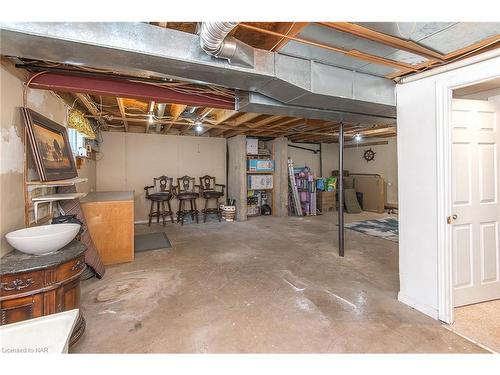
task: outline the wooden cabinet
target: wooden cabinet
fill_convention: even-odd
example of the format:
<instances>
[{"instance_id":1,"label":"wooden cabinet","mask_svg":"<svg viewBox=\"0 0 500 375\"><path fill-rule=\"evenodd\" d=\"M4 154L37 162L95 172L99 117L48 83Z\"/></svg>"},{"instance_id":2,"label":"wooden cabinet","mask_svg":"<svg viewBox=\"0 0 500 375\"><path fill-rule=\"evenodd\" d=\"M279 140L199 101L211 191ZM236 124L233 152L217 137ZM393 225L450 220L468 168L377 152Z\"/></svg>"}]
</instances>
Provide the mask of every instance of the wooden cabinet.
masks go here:
<instances>
[{"instance_id":1,"label":"wooden cabinet","mask_svg":"<svg viewBox=\"0 0 500 375\"><path fill-rule=\"evenodd\" d=\"M134 201L133 192L97 192L88 194L85 198L80 201L86 220L89 232L102 260L104 265L108 265L133 261L134 259Z\"/></svg>"},{"instance_id":2,"label":"wooden cabinet","mask_svg":"<svg viewBox=\"0 0 500 375\"><path fill-rule=\"evenodd\" d=\"M29 256L16 251L10 253L1 259L0 270L0 324L3 325L73 309L80 308L80 277L86 266L84 259L85 246L77 241L73 242L57 252L42 256ZM85 330L85 318L80 314L69 344L75 343Z\"/></svg>"}]
</instances>

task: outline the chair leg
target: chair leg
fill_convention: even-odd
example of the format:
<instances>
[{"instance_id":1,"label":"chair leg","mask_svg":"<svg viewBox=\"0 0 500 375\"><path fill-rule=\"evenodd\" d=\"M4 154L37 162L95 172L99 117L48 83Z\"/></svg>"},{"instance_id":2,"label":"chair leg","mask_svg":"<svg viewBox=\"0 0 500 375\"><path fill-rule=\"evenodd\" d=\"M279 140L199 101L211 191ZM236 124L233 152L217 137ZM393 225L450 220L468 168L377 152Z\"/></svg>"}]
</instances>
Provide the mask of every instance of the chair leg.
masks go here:
<instances>
[{"instance_id":1,"label":"chair leg","mask_svg":"<svg viewBox=\"0 0 500 375\"><path fill-rule=\"evenodd\" d=\"M165 218L166 213L165 210L165 202L163 201L161 202L162 212L162 222L164 227L166 223Z\"/></svg>"},{"instance_id":2,"label":"chair leg","mask_svg":"<svg viewBox=\"0 0 500 375\"><path fill-rule=\"evenodd\" d=\"M157 213L156 211L157 217L156 215L157 219L157 223L159 223L160 217L160 201L157 201Z\"/></svg>"},{"instance_id":3,"label":"chair leg","mask_svg":"<svg viewBox=\"0 0 500 375\"><path fill-rule=\"evenodd\" d=\"M216 211L219 222L221 222L221 211L219 203L219 198L216 198Z\"/></svg>"},{"instance_id":4,"label":"chair leg","mask_svg":"<svg viewBox=\"0 0 500 375\"><path fill-rule=\"evenodd\" d=\"M189 200L190 204L190 215L192 220L194 220L194 215L193 200L191 199Z\"/></svg>"},{"instance_id":5,"label":"chair leg","mask_svg":"<svg viewBox=\"0 0 500 375\"><path fill-rule=\"evenodd\" d=\"M195 199L192 201L194 205L194 213L196 220L197 225L199 222L198 216L198 212L196 204L196 199Z\"/></svg>"},{"instance_id":6,"label":"chair leg","mask_svg":"<svg viewBox=\"0 0 500 375\"><path fill-rule=\"evenodd\" d=\"M181 226L183 226L184 222L184 216L185 204L185 200L181 200Z\"/></svg>"},{"instance_id":7,"label":"chair leg","mask_svg":"<svg viewBox=\"0 0 500 375\"><path fill-rule=\"evenodd\" d=\"M182 200L179 199L178 209L177 216L177 223L179 223L181 218Z\"/></svg>"},{"instance_id":8,"label":"chair leg","mask_svg":"<svg viewBox=\"0 0 500 375\"><path fill-rule=\"evenodd\" d=\"M172 210L170 200L168 200L167 203L168 208L172 224L173 223L174 223L173 213Z\"/></svg>"},{"instance_id":9,"label":"chair leg","mask_svg":"<svg viewBox=\"0 0 500 375\"><path fill-rule=\"evenodd\" d=\"M207 198L205 198L205 204L203 212L203 219L204 223L206 223L207 211L208 207L208 203L209 199Z\"/></svg>"},{"instance_id":10,"label":"chair leg","mask_svg":"<svg viewBox=\"0 0 500 375\"><path fill-rule=\"evenodd\" d=\"M148 226L151 226L152 218L154 203L154 202L155 201L151 200L151 205L150 209L149 218Z\"/></svg>"}]
</instances>

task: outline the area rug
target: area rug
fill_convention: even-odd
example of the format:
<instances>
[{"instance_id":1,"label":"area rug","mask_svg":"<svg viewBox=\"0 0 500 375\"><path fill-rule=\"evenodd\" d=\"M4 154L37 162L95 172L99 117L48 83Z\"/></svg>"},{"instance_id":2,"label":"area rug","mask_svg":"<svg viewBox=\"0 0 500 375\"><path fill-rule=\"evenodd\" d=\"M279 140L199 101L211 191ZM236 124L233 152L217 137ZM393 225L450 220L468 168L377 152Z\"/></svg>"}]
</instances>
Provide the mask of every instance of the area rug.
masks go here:
<instances>
[{"instance_id":1,"label":"area rug","mask_svg":"<svg viewBox=\"0 0 500 375\"><path fill-rule=\"evenodd\" d=\"M134 240L135 252L139 252L158 249L171 248L172 246L167 236L164 232L159 232L155 233L151 233L136 235L134 236Z\"/></svg>"},{"instance_id":2,"label":"area rug","mask_svg":"<svg viewBox=\"0 0 500 375\"><path fill-rule=\"evenodd\" d=\"M345 224L345 228L351 229L365 234L385 239L394 242L398 242L398 222L397 218L389 217L387 218L379 219L362 221L349 223Z\"/></svg>"}]
</instances>

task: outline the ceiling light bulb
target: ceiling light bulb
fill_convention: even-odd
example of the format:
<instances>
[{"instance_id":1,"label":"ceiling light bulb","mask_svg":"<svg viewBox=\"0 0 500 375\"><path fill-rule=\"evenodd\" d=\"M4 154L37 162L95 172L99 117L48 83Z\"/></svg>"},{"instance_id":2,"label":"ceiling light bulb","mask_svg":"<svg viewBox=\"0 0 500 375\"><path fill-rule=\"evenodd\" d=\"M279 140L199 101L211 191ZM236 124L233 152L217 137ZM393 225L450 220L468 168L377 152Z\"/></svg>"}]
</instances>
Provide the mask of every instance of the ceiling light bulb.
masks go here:
<instances>
[{"instance_id":1,"label":"ceiling light bulb","mask_svg":"<svg viewBox=\"0 0 500 375\"><path fill-rule=\"evenodd\" d=\"M202 125L200 124L202 123L197 123L195 129L197 132L201 132L203 129Z\"/></svg>"},{"instance_id":2,"label":"ceiling light bulb","mask_svg":"<svg viewBox=\"0 0 500 375\"><path fill-rule=\"evenodd\" d=\"M356 142L360 142L362 138L360 134L356 134L354 138Z\"/></svg>"}]
</instances>

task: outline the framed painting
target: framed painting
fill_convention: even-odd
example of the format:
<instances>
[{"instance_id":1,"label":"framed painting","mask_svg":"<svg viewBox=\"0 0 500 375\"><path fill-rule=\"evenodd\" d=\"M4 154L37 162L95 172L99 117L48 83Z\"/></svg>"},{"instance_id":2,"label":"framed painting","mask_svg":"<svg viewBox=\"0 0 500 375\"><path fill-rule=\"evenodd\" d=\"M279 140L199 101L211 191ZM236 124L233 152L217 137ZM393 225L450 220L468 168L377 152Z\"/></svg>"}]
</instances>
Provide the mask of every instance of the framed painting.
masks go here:
<instances>
[{"instance_id":1,"label":"framed painting","mask_svg":"<svg viewBox=\"0 0 500 375\"><path fill-rule=\"evenodd\" d=\"M71 150L66 128L63 126L28 108L21 108L22 116L24 120L32 153L34 157L38 173L41 181L50 181L68 179L77 177L77 171L73 155Z\"/></svg>"}]
</instances>

